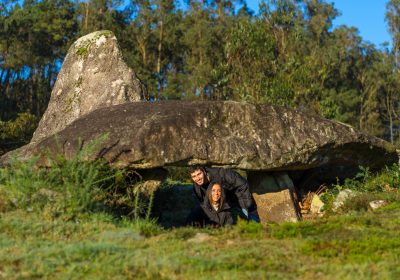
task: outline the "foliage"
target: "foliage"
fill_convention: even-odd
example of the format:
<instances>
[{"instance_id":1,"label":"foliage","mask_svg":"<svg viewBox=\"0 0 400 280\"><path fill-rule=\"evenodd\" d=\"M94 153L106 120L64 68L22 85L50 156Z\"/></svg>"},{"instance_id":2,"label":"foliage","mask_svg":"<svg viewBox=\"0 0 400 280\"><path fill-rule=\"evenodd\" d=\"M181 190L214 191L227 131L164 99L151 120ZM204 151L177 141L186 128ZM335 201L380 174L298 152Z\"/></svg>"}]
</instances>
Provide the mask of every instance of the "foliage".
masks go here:
<instances>
[{"instance_id":1,"label":"foliage","mask_svg":"<svg viewBox=\"0 0 400 280\"><path fill-rule=\"evenodd\" d=\"M397 144L400 135L398 129L400 123L399 80L399 0L388 0L386 17L389 30L392 36L392 49L385 47L379 49L360 38L358 29L343 25L334 27L332 23L340 12L327 0L270 0L261 2L258 15L251 12L244 1L188 1L184 3L174 0L142 0L138 1L102 0L75 1L69 0L20 1L9 0L1 2L0 13L0 120L14 120L19 112L27 112L39 118L44 112L54 83L67 49L79 37L95 30L108 29L116 34L128 65L132 67L145 86L147 100L172 99L187 99L232 100L277 104L292 107L346 123ZM79 49L80 55L87 55L87 50Z\"/></svg>"},{"instance_id":2,"label":"foliage","mask_svg":"<svg viewBox=\"0 0 400 280\"><path fill-rule=\"evenodd\" d=\"M191 184L192 182L189 173L189 168L187 167L167 167L168 175L168 179L167 183L170 185L172 185L175 183L182 182Z\"/></svg>"},{"instance_id":3,"label":"foliage","mask_svg":"<svg viewBox=\"0 0 400 280\"><path fill-rule=\"evenodd\" d=\"M34 0L27 1L7 1L0 14L0 119L8 120L14 118L18 112L28 112L38 117L42 115L47 105L51 88L55 80L66 51L75 38L77 25L74 15L75 11L73 2L68 0L48 0L44 1Z\"/></svg>"},{"instance_id":4,"label":"foliage","mask_svg":"<svg viewBox=\"0 0 400 280\"><path fill-rule=\"evenodd\" d=\"M376 200L384 200L390 203L397 202L400 198L400 165L394 164L375 174L370 171L369 168L360 167L360 171L355 178L348 178L342 183L339 182L322 195L322 200L326 203L325 210L326 212L331 213L332 204L339 192L346 189L355 192L355 195L346 200L344 204L341 208L341 212L362 211L370 210L369 202Z\"/></svg>"},{"instance_id":5,"label":"foliage","mask_svg":"<svg viewBox=\"0 0 400 280\"><path fill-rule=\"evenodd\" d=\"M9 150L11 150L28 143L29 142L36 127L38 121L36 117L28 113L20 113L17 118L13 121L0 121L0 156L4 153Z\"/></svg>"},{"instance_id":6,"label":"foliage","mask_svg":"<svg viewBox=\"0 0 400 280\"><path fill-rule=\"evenodd\" d=\"M346 215L327 215L318 219L296 223L270 224L265 225L241 220L232 227L202 229L190 227L164 229L152 218L148 218L149 204L139 211L143 213L136 219L126 216L120 217L111 205L117 205L116 200L124 199L123 191L141 182L139 176L134 180L126 180L127 171L114 171L102 162L87 163L82 161L87 151L83 150L75 158L68 162L61 157L53 159L52 169L42 169L35 167L35 160L22 163L14 160L11 167L0 168L0 276L7 279L28 278L86 279L97 278L117 279L134 278L190 278L195 279L214 278L218 279L274 278L291 279L315 277L322 274L327 278L353 279L360 277L368 279L382 278L397 279L400 275L398 267L400 218L399 167L394 165L375 175L365 168L361 169L356 179L338 185L333 189L365 187L350 205L357 205L347 211ZM390 204L375 211L365 211L362 205L371 198L385 199ZM206 237L205 241L200 241L194 237L200 232Z\"/></svg>"},{"instance_id":7,"label":"foliage","mask_svg":"<svg viewBox=\"0 0 400 280\"><path fill-rule=\"evenodd\" d=\"M141 228L150 227L145 230L150 232L155 222L151 220L151 214L153 203L154 191L146 192L150 195L145 195L147 186L142 181L128 182L124 179L124 170L114 170L106 163L99 160L91 162L85 160L87 154L93 148L90 144L78 152L70 161L61 156L50 158L51 165L47 168L37 168L37 158L24 161L13 159L10 166L0 169L0 211L9 211L19 209L30 212L41 212L45 218L51 220L61 217L67 220L79 219L83 215L96 212L107 212L117 216L123 213L139 222L143 220L137 227Z\"/></svg>"}]
</instances>

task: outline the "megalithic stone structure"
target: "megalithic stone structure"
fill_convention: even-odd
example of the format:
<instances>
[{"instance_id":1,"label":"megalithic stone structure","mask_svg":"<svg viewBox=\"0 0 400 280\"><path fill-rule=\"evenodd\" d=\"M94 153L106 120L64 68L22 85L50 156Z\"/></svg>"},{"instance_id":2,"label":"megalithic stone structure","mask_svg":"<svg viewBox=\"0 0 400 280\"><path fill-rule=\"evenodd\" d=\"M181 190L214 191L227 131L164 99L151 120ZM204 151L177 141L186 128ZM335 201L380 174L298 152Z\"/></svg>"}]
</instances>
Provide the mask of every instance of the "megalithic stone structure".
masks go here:
<instances>
[{"instance_id":1,"label":"megalithic stone structure","mask_svg":"<svg viewBox=\"0 0 400 280\"><path fill-rule=\"evenodd\" d=\"M160 170L167 166L187 166L199 164L210 166L220 166L240 169L247 172L253 194L259 208L259 213L262 221L299 221L295 188L313 188L317 183L338 178L344 179L356 174L359 166L369 167L372 171L397 162L399 158L394 146L384 140L371 136L348 125L292 109L264 104L227 101L185 101L137 102L144 99L141 82L123 60L114 34L109 31L97 31L78 39L70 48L53 89L48 107L40 122L31 142L27 145L0 157L0 165L8 165L14 156L22 160L38 156L37 166L50 166L52 161L47 157L62 154L67 160L73 158L84 146L95 144L83 160L95 160L101 158L114 167L144 171L148 170L152 184L145 185L150 189L156 187L164 176ZM160 175L155 179L154 174Z\"/></svg>"},{"instance_id":2,"label":"megalithic stone structure","mask_svg":"<svg viewBox=\"0 0 400 280\"><path fill-rule=\"evenodd\" d=\"M66 56L56 82L53 88L48 106L33 136L31 142L37 142L48 136L52 135L60 131L75 120L97 109L123 103L139 101L143 99L142 86L134 71L125 64L115 36L111 31L104 30L94 32L80 38L72 44Z\"/></svg>"}]
</instances>

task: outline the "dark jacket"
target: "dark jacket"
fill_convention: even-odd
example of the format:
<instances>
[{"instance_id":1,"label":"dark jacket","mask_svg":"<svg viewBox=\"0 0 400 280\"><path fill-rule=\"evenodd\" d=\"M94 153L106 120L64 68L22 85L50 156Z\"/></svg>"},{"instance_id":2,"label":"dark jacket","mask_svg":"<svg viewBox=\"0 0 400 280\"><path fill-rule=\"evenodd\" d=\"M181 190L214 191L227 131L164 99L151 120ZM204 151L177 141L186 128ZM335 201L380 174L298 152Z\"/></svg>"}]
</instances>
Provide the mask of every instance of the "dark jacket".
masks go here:
<instances>
[{"instance_id":1,"label":"dark jacket","mask_svg":"<svg viewBox=\"0 0 400 280\"><path fill-rule=\"evenodd\" d=\"M201 204L205 200L207 188L210 182L220 182L225 190L230 192L234 192L238 200L239 204L241 208L250 208L253 204L253 200L249 189L249 185L247 181L239 174L231 169L217 168L211 168L205 167L206 177L205 182L200 186L194 183L193 189L196 196L199 200Z\"/></svg>"},{"instance_id":2,"label":"dark jacket","mask_svg":"<svg viewBox=\"0 0 400 280\"><path fill-rule=\"evenodd\" d=\"M220 208L221 209L216 210L213 208L208 198L210 192L211 194L212 186L210 183L210 186L207 188L206 195L203 202L200 205L206 215L209 219L212 225L220 226L231 225L233 224L233 219L230 211L230 207L228 203L226 201L225 192L223 188L222 187L221 194L221 199L223 203L222 204Z\"/></svg>"}]
</instances>

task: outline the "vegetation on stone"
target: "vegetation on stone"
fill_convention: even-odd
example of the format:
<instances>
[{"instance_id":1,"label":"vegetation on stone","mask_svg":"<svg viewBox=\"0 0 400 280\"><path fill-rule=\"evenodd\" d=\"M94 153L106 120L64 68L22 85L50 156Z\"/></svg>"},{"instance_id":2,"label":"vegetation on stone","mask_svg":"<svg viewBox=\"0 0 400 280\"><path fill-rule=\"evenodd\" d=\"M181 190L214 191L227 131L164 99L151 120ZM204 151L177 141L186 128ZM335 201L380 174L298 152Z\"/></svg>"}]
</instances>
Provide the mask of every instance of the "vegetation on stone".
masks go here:
<instances>
[{"instance_id":1,"label":"vegetation on stone","mask_svg":"<svg viewBox=\"0 0 400 280\"><path fill-rule=\"evenodd\" d=\"M83 57L87 57L88 53L89 53L88 48L89 47L81 47L77 49L76 54Z\"/></svg>"}]
</instances>

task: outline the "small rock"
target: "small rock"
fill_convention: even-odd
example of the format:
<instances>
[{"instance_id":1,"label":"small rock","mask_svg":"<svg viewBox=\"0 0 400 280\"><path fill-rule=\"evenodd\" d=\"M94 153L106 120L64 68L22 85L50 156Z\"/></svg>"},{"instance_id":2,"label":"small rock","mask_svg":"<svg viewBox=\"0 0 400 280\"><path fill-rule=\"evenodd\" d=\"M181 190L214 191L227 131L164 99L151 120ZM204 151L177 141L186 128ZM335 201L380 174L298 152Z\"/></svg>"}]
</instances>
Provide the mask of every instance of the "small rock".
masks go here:
<instances>
[{"instance_id":1,"label":"small rock","mask_svg":"<svg viewBox=\"0 0 400 280\"><path fill-rule=\"evenodd\" d=\"M111 231L106 231L102 233L101 234L101 239L104 240L108 241L109 240L142 240L145 238L139 232L131 230L127 229L129 230Z\"/></svg>"},{"instance_id":2,"label":"small rock","mask_svg":"<svg viewBox=\"0 0 400 280\"><path fill-rule=\"evenodd\" d=\"M369 205L373 211L374 210L380 208L388 204L387 203L385 200L376 200L374 201L369 202Z\"/></svg>"},{"instance_id":3,"label":"small rock","mask_svg":"<svg viewBox=\"0 0 400 280\"><path fill-rule=\"evenodd\" d=\"M227 240L226 243L228 245L232 245L236 243L232 240Z\"/></svg>"},{"instance_id":4,"label":"small rock","mask_svg":"<svg viewBox=\"0 0 400 280\"><path fill-rule=\"evenodd\" d=\"M48 198L49 199L53 200L61 195L59 192L54 191L50 189L45 188L40 188L36 194L37 195L43 196Z\"/></svg>"},{"instance_id":5,"label":"small rock","mask_svg":"<svg viewBox=\"0 0 400 280\"><path fill-rule=\"evenodd\" d=\"M335 200L333 203L333 205L332 210L335 212L342 206L344 205L345 201L352 197L353 197L357 194L355 192L349 189L345 189L345 190L340 191Z\"/></svg>"},{"instance_id":6,"label":"small rock","mask_svg":"<svg viewBox=\"0 0 400 280\"><path fill-rule=\"evenodd\" d=\"M320 214L322 211L323 206L325 205L321 200L319 196L315 194L312 199L311 203L310 212L313 214Z\"/></svg>"},{"instance_id":7,"label":"small rock","mask_svg":"<svg viewBox=\"0 0 400 280\"><path fill-rule=\"evenodd\" d=\"M195 243L201 243L211 240L212 238L209 234L205 233L195 233L197 234L193 237L187 240L188 242Z\"/></svg>"}]
</instances>

